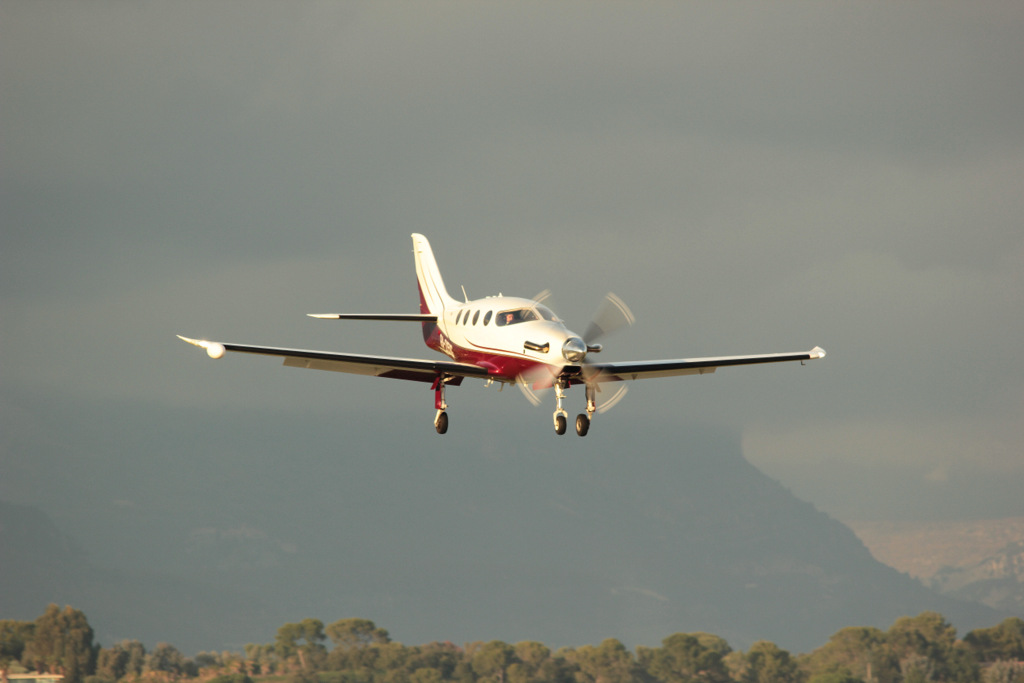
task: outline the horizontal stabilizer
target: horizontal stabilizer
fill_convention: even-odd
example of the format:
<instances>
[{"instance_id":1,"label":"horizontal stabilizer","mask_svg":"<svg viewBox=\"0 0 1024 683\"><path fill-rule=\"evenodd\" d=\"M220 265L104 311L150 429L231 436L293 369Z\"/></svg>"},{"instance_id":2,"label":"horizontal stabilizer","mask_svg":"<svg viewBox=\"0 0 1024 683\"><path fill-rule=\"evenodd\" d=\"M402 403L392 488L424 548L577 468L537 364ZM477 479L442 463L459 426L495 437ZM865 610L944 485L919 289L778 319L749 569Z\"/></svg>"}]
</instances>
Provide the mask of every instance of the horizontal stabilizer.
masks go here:
<instances>
[{"instance_id":1,"label":"horizontal stabilizer","mask_svg":"<svg viewBox=\"0 0 1024 683\"><path fill-rule=\"evenodd\" d=\"M393 321L432 322L437 322L437 316L432 314L356 314L334 313L324 313L322 314L306 314L310 317L321 319L341 319L364 320Z\"/></svg>"}]
</instances>

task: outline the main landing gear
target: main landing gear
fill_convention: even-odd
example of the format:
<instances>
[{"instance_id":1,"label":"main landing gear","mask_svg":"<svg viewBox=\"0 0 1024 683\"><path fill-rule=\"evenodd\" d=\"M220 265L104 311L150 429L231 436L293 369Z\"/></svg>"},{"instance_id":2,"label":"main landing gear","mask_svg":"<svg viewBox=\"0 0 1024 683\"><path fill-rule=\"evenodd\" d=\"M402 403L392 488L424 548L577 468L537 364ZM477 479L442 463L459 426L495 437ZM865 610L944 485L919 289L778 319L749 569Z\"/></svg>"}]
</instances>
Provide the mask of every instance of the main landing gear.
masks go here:
<instances>
[{"instance_id":1,"label":"main landing gear","mask_svg":"<svg viewBox=\"0 0 1024 683\"><path fill-rule=\"evenodd\" d=\"M568 414L563 405L563 401L566 397L567 382L560 380L555 382L554 386L556 401L556 408L553 417L556 434L563 435L567 432ZM588 384L586 388L587 412L579 414L576 419L576 433L581 437L586 436L589 431L591 420L596 409L596 387Z\"/></svg>"},{"instance_id":2,"label":"main landing gear","mask_svg":"<svg viewBox=\"0 0 1024 683\"><path fill-rule=\"evenodd\" d=\"M445 387L447 383L451 378L444 375L439 375L435 380L432 387L435 391L435 407L437 411L434 421L434 425L438 434L444 434L448 431L449 420L446 412L447 406L445 398Z\"/></svg>"},{"instance_id":3,"label":"main landing gear","mask_svg":"<svg viewBox=\"0 0 1024 683\"><path fill-rule=\"evenodd\" d=\"M448 427L448 417L446 411L437 411L434 422L435 428L438 434L446 434Z\"/></svg>"}]
</instances>

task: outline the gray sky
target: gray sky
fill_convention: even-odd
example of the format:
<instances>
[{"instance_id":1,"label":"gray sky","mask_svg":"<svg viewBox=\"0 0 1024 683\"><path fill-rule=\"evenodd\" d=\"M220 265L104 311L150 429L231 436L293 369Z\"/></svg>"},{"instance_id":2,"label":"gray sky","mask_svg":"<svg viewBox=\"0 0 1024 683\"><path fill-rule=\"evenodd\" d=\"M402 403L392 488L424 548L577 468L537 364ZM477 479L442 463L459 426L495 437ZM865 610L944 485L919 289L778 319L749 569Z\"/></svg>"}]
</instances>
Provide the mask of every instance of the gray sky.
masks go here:
<instances>
[{"instance_id":1,"label":"gray sky","mask_svg":"<svg viewBox=\"0 0 1024 683\"><path fill-rule=\"evenodd\" d=\"M252 411L289 426L298 415L321 427L293 435L294 452L323 446L328 425L349 444L384 451L410 442L475 457L496 424L518 423L525 440L550 442L553 457L630 457L600 452L607 431L632 435L637 448L686 445L689 424L707 424L741 435L745 457L803 498L841 519L962 519L1024 515L1024 363L1019 347L1024 334L1024 10L1016 3L260 3L4 3L0 4L0 401L4 469L0 497L30 502L42 481L73 481L80 505L145 506L129 488L115 496L92 479L107 474L102 456L76 461L75 444L108 439L113 452L147 444L124 439L188 406L212 419ZM452 434L434 435L432 395L420 385L283 369L273 360L231 357L215 364L174 334L228 341L431 357L412 326L313 321L305 312L416 310L409 232L427 234L452 293L530 295L550 287L562 318L581 330L605 290L630 302L639 323L606 343L606 357L618 360L827 349L828 359L807 365L722 370L713 376L639 382L621 406L598 419L586 440L552 434L549 403L534 409L519 396L470 383L450 392ZM39 407L88 405L97 419L49 419ZM210 443L231 452L231 434L210 432ZM174 475L159 462L146 464L153 479Z\"/></svg>"}]
</instances>

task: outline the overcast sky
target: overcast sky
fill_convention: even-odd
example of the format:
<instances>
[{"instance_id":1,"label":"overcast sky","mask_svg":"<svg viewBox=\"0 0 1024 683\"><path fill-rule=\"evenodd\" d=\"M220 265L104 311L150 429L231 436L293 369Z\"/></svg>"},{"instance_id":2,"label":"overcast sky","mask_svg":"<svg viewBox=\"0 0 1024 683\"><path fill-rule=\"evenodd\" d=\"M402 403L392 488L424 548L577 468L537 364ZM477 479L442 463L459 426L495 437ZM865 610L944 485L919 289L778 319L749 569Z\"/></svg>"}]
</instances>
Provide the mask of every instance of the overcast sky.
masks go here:
<instances>
[{"instance_id":1,"label":"overcast sky","mask_svg":"<svg viewBox=\"0 0 1024 683\"><path fill-rule=\"evenodd\" d=\"M41 483L73 475L86 506L102 471L75 462L74 444L160 424L186 406L213 418L257 410L286 426L299 414L321 426L295 437L296 452L336 438L380 450L408 442L475 455L497 425L515 422L524 439L551 445L551 457L613 457L599 447L609 431L632 435L637 448L686 447L689 425L710 425L740 436L748 460L838 519L965 519L1024 515L1024 87L1024 9L1018 3L276 3L38 3L0 2L0 343L1 497L32 502ZM451 434L434 435L432 395L422 385L281 368L275 360L231 357L216 363L174 336L432 358L414 326L313 321L306 312L417 310L410 232L428 235L451 293L531 295L550 287L558 313L580 331L606 290L631 304L639 322L606 343L605 359L624 360L828 349L824 362L721 370L714 375L638 382L619 408L598 417L587 439L553 434L549 402L534 409L518 395L470 382L449 392ZM90 420L42 415L49 406L89 406ZM570 412L583 408L583 395L570 393ZM229 451L231 434L209 435Z\"/></svg>"}]
</instances>

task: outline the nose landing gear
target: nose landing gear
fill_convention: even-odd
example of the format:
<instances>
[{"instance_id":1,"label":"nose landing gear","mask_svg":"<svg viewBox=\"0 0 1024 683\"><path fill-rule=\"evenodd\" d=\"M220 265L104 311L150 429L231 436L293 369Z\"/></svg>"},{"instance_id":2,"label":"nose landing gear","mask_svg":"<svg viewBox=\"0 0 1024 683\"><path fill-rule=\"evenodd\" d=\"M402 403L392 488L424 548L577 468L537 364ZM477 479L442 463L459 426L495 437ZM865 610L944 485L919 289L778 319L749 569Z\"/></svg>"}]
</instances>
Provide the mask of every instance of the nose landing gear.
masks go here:
<instances>
[{"instance_id":1,"label":"nose landing gear","mask_svg":"<svg viewBox=\"0 0 1024 683\"><path fill-rule=\"evenodd\" d=\"M553 417L556 434L561 435L565 434L567 427L567 420L568 414L563 406L563 401L566 397L565 389L568 386L564 380L559 379L555 382L554 387L556 399L556 408Z\"/></svg>"},{"instance_id":2,"label":"nose landing gear","mask_svg":"<svg viewBox=\"0 0 1024 683\"><path fill-rule=\"evenodd\" d=\"M564 380L557 380L554 385L556 401L556 408L553 418L556 434L561 435L566 434L568 421L568 414L563 406L563 402L566 397L566 390L568 383ZM586 388L587 412L577 415L575 426L577 435L582 437L588 434L592 418L596 410L596 386L588 384Z\"/></svg>"},{"instance_id":3,"label":"nose landing gear","mask_svg":"<svg viewBox=\"0 0 1024 683\"><path fill-rule=\"evenodd\" d=\"M567 429L567 419L566 415L556 414L554 418L556 434L560 435L564 435Z\"/></svg>"}]
</instances>

